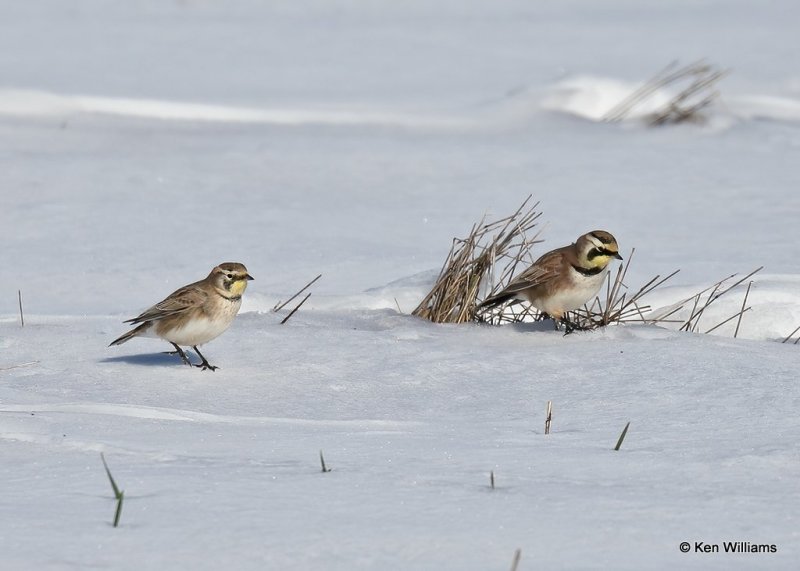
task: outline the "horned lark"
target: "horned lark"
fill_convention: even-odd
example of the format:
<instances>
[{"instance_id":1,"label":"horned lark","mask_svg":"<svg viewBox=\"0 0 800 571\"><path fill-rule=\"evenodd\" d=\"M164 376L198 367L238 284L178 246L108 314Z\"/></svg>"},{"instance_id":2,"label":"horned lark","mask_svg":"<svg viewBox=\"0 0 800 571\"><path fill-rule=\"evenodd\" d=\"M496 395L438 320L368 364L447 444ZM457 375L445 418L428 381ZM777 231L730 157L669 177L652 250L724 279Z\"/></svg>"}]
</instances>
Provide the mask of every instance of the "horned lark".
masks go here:
<instances>
[{"instance_id":1,"label":"horned lark","mask_svg":"<svg viewBox=\"0 0 800 571\"><path fill-rule=\"evenodd\" d=\"M577 309L593 298L602 286L612 260L621 258L616 239L607 231L595 230L580 236L573 244L553 250L544 254L531 266L512 280L508 286L497 294L487 299L481 304L481 308L493 308L513 298L528 300L535 308L555 319L557 325L559 321L564 322L564 313ZM572 330L571 325L566 322L567 332Z\"/></svg>"},{"instance_id":2,"label":"horned lark","mask_svg":"<svg viewBox=\"0 0 800 571\"><path fill-rule=\"evenodd\" d=\"M137 317L124 322L140 325L113 341L109 346L122 344L136 336L159 337L171 343L176 350L171 354L178 354L186 365L192 365L186 354L180 346L191 346L203 361L195 367L214 371L218 368L210 364L198 349L198 345L204 344L214 339L227 330L240 309L242 296L247 286L247 282L254 279L242 263L228 263L217 265L205 279L180 288L165 299L145 311Z\"/></svg>"}]
</instances>

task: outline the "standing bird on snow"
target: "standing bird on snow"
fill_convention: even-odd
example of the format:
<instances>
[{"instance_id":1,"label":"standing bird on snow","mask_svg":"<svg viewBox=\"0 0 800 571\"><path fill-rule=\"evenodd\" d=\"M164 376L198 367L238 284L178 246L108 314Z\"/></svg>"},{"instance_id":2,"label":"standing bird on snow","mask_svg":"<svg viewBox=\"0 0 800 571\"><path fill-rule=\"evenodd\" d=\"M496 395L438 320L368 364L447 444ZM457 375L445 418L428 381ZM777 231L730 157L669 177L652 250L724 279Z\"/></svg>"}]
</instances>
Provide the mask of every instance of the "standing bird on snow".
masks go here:
<instances>
[{"instance_id":1,"label":"standing bird on snow","mask_svg":"<svg viewBox=\"0 0 800 571\"><path fill-rule=\"evenodd\" d=\"M136 336L159 337L171 343L176 351L171 353L179 355L185 364L192 365L186 354L180 346L191 346L202 360L201 364L194 366L215 371L218 367L211 365L199 351L198 346L213 340L227 330L241 307L243 293L247 286L247 282L254 279L243 264L228 262L216 266L205 279L180 288L165 299L145 311L137 317L124 322L140 325L111 342L109 346L122 344Z\"/></svg>"},{"instance_id":2,"label":"standing bird on snow","mask_svg":"<svg viewBox=\"0 0 800 571\"><path fill-rule=\"evenodd\" d=\"M507 287L497 294L483 301L480 308L492 308L514 298L527 300L538 310L552 317L557 323L564 320L565 313L579 308L593 298L602 286L612 260L621 258L617 242L613 235L605 231L595 230L580 236L573 244L553 250L544 254L531 266L512 280ZM573 329L566 323L568 332Z\"/></svg>"}]
</instances>

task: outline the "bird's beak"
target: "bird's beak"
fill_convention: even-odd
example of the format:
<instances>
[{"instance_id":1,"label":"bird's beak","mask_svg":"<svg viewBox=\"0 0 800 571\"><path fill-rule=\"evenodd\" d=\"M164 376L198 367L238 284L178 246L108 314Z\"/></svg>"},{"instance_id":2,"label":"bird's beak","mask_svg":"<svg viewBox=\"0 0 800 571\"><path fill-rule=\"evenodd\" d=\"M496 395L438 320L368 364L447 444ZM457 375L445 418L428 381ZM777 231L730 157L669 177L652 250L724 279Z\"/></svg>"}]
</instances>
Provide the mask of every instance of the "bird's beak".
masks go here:
<instances>
[{"instance_id":1,"label":"bird's beak","mask_svg":"<svg viewBox=\"0 0 800 571\"><path fill-rule=\"evenodd\" d=\"M614 257L619 260L623 260L623 258L618 252L614 254Z\"/></svg>"},{"instance_id":2,"label":"bird's beak","mask_svg":"<svg viewBox=\"0 0 800 571\"><path fill-rule=\"evenodd\" d=\"M255 280L254 279L251 275L247 274L246 274L245 278L249 281Z\"/></svg>"}]
</instances>

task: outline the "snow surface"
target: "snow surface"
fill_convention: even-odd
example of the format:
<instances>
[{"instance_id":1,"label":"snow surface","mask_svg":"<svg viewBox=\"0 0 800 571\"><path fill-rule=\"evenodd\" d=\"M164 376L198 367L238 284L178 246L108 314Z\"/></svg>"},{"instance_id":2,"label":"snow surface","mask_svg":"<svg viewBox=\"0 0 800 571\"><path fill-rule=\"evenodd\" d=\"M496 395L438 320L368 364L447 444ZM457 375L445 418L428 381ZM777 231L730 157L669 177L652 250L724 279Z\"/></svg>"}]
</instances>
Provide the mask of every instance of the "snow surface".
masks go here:
<instances>
[{"instance_id":1,"label":"snow surface","mask_svg":"<svg viewBox=\"0 0 800 571\"><path fill-rule=\"evenodd\" d=\"M798 344L779 343L800 324L800 259L796 255L800 197L796 164L800 147L800 77L796 2L573 0L556 3L504 1L220 3L205 0L65 3L0 2L0 241L0 478L0 569L508 569L517 548L524 569L796 569L800 555ZM680 268L678 276L649 299L653 308L666 307L730 274L765 267L753 283L738 339L731 338L735 322L705 336L634 324L563 337L545 324L506 327L435 325L408 316L432 283L454 236L463 236L479 217L508 215L531 193L541 202L545 249L568 243L590 228L613 231L626 257L636 249L628 280L632 287ZM188 369L156 339L107 348L129 318L222 261L242 261L254 277L232 329L203 350L218 372ZM634 121L612 126L598 119L668 61L702 58L732 70L707 124L649 129ZM681 541L770 543L778 549L771 554L680 553ZM311 298L287 324L271 308L320 273ZM701 331L739 311L745 285L708 309ZM98 454L102 451L126 496L119 529L111 526L115 502ZM552 434L542 433L546 401L555 403ZM620 451L611 450L627 421L632 424ZM17 290L25 303L25 327L18 325ZM320 472L320 449L333 472Z\"/></svg>"}]
</instances>

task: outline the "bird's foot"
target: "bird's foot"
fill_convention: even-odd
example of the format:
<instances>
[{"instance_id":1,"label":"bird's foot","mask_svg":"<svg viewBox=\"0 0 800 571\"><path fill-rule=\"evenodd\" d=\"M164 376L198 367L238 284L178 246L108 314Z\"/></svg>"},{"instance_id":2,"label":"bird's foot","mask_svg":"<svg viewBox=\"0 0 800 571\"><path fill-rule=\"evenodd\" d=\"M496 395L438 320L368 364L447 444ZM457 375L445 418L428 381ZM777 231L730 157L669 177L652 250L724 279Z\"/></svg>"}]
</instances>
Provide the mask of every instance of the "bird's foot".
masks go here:
<instances>
[{"instance_id":1,"label":"bird's foot","mask_svg":"<svg viewBox=\"0 0 800 571\"><path fill-rule=\"evenodd\" d=\"M179 355L184 364L188 365L192 365L185 352L177 345L173 343L172 345L175 347L176 351L167 351L163 354L174 355Z\"/></svg>"},{"instance_id":2,"label":"bird's foot","mask_svg":"<svg viewBox=\"0 0 800 571\"><path fill-rule=\"evenodd\" d=\"M208 361L202 360L204 361L200 364L192 365L199 368L201 368L201 370L210 370L214 371L218 369L219 368L218 366L214 366L207 362Z\"/></svg>"},{"instance_id":3,"label":"bird's foot","mask_svg":"<svg viewBox=\"0 0 800 571\"><path fill-rule=\"evenodd\" d=\"M570 321L563 317L560 321L564 326L564 336L572 333L576 331L587 331L591 329L581 325ZM558 322L557 322L556 328L558 331Z\"/></svg>"},{"instance_id":4,"label":"bird's foot","mask_svg":"<svg viewBox=\"0 0 800 571\"><path fill-rule=\"evenodd\" d=\"M200 368L203 370L210 370L214 371L220 367L211 365L198 349L197 346L193 346L193 348L198 355L203 361L199 364L193 366Z\"/></svg>"}]
</instances>

